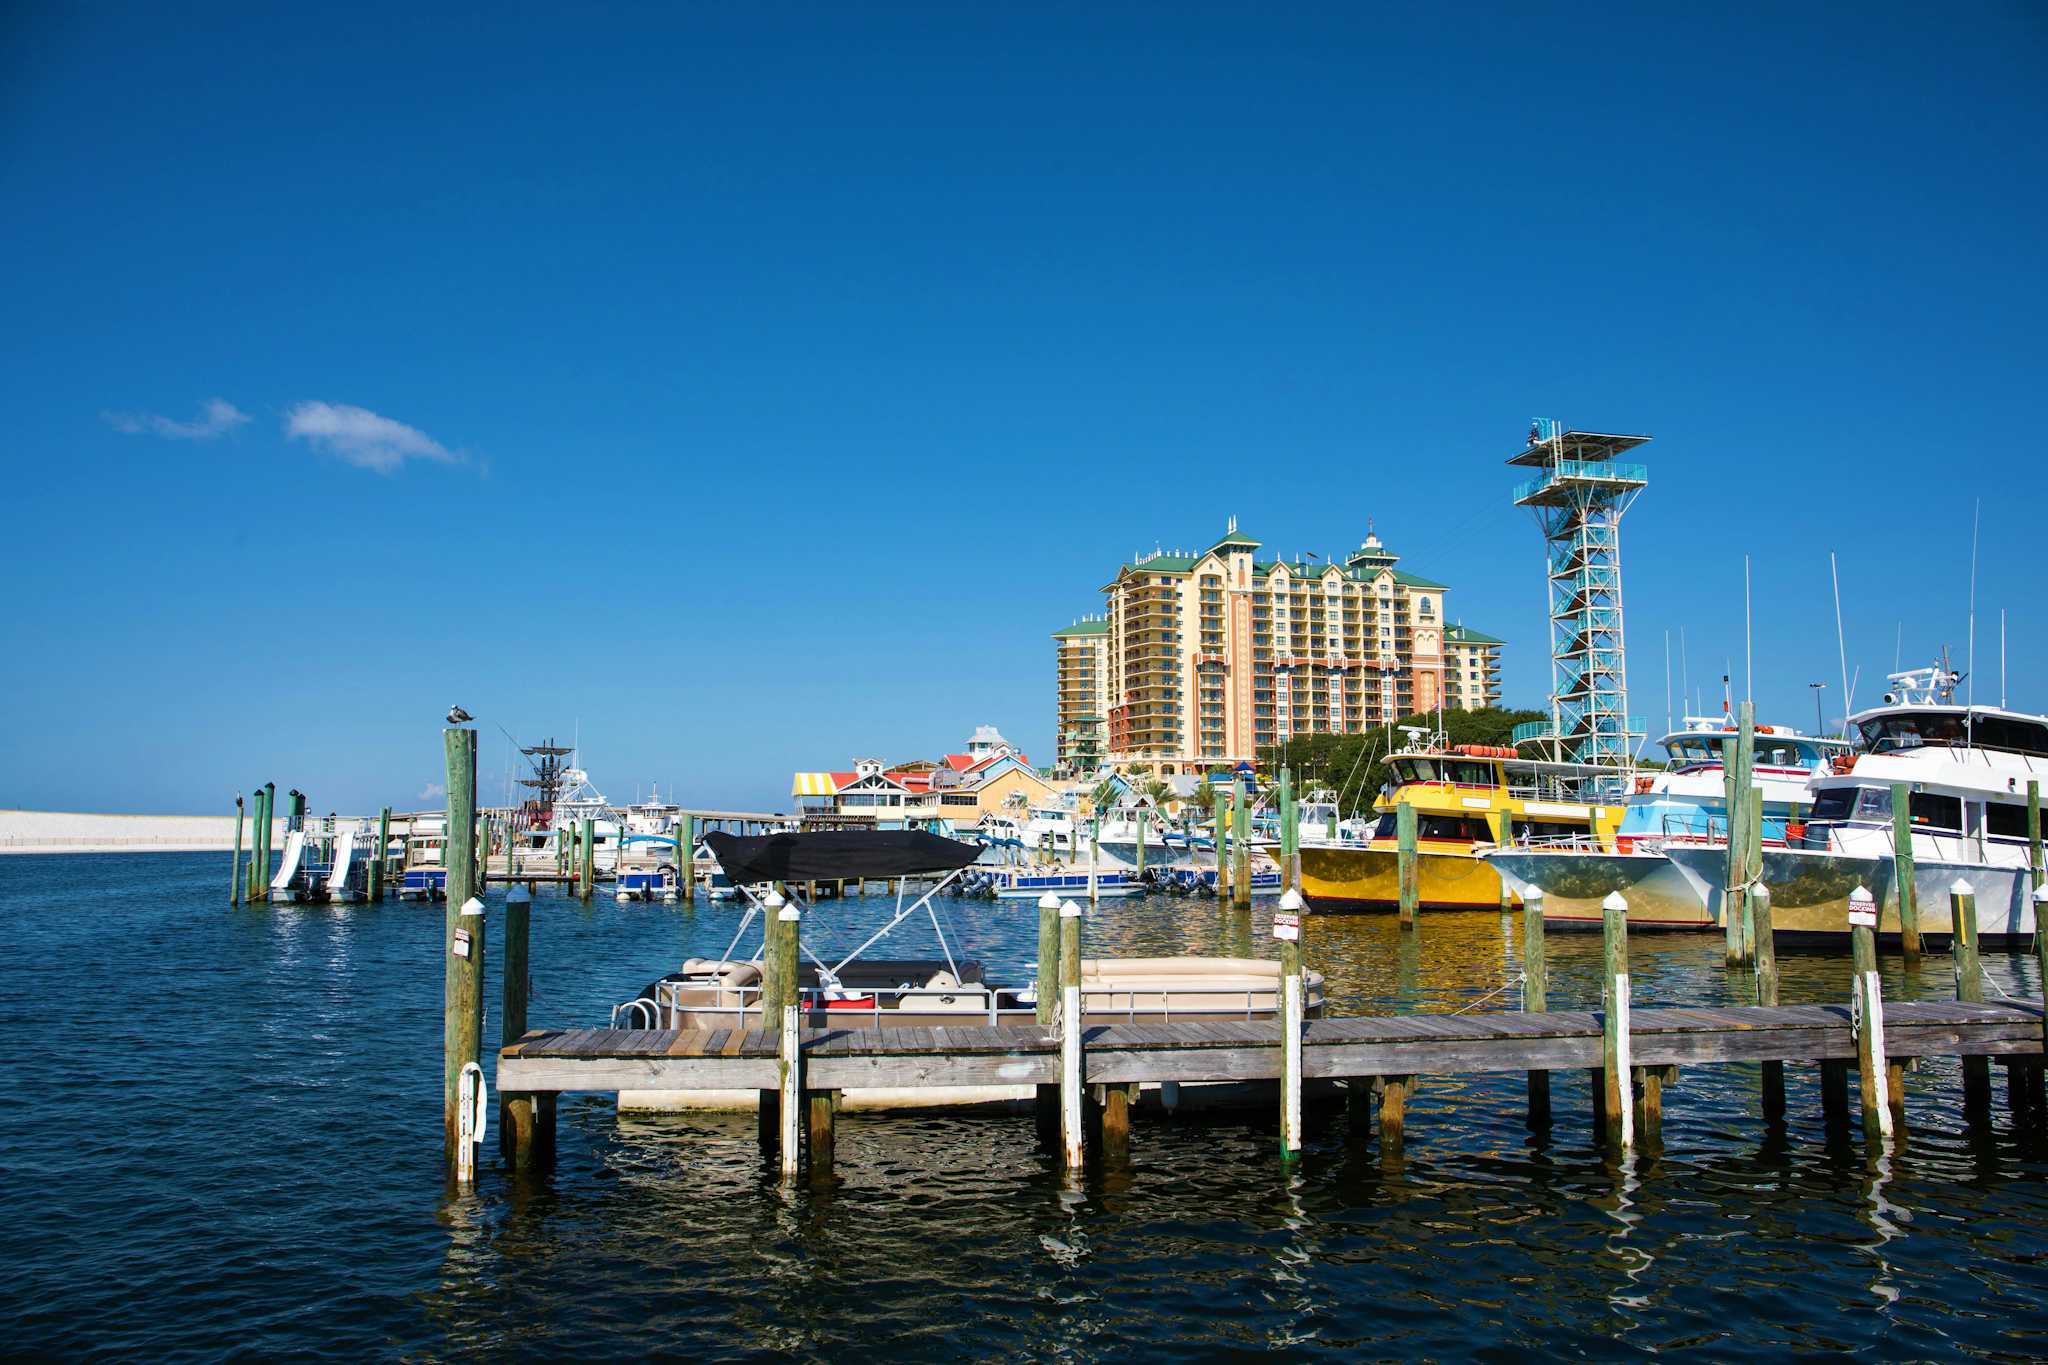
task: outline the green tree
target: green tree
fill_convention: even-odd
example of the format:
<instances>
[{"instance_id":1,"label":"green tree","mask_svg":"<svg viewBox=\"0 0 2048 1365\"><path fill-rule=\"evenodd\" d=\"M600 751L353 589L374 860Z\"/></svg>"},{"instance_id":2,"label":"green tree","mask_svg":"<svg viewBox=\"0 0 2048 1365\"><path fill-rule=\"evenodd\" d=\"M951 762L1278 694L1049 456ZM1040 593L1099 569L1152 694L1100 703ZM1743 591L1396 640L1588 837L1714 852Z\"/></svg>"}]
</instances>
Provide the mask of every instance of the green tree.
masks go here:
<instances>
[{"instance_id":1,"label":"green tree","mask_svg":"<svg viewBox=\"0 0 2048 1365\"><path fill-rule=\"evenodd\" d=\"M1389 777L1388 755L1407 745L1402 725L1432 731L1436 724L1436 714L1406 716L1391 727L1379 727L1360 734L1320 734L1296 737L1283 746L1261 747L1256 758L1262 769L1275 772L1283 761L1294 769L1297 791L1304 792L1319 786L1339 792L1343 812L1347 815L1369 811ZM1443 726L1448 743L1508 747L1516 724L1549 718L1546 712L1521 709L1487 708L1473 711L1454 710L1443 712Z\"/></svg>"}]
</instances>

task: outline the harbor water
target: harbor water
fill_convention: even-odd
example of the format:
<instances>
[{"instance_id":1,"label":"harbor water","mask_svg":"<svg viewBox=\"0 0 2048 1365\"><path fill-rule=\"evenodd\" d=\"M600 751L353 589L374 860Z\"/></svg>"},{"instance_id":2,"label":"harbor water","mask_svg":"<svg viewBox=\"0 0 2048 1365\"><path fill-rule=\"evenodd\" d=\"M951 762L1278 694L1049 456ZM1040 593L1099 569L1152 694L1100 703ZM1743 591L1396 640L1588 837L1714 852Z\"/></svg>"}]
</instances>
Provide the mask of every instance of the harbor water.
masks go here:
<instances>
[{"instance_id":1,"label":"harbor water","mask_svg":"<svg viewBox=\"0 0 2048 1365\"><path fill-rule=\"evenodd\" d=\"M1774 1137L1760 1118L1755 1067L1700 1067L1665 1092L1664 1153L1616 1164L1592 1148L1585 1077L1559 1075L1552 1131L1527 1131L1521 1077L1425 1078L1410 1105L1405 1155L1347 1143L1342 1111L1313 1113L1305 1159L1283 1169L1272 1116L1138 1118L1130 1169L1066 1183L1025 1117L846 1116L833 1190L782 1191L763 1169L750 1116L619 1117L606 1097L564 1099L555 1174L519 1187L497 1169L494 1136L474 1195L449 1194L441 1161L441 907L228 907L226 857L170 854L0 858L0 988L12 1112L0 1130L12 1252L0 1288L11 1353L181 1358L302 1353L339 1357L588 1356L1173 1359L1247 1354L1434 1359L1540 1352L1599 1357L1763 1354L2024 1360L2048 1356L2048 1149L2012 1130L2001 1083L1992 1133L1966 1132L1953 1060L1908 1076L1909 1140L1891 1157L1823 1134L1815 1072L1789 1068L1790 1127ZM1404 936L1390 917L1310 918L1303 944L1338 1013L1516 1008L1520 927L1482 913L1430 917ZM533 918L534 1024L589 1027L685 956L722 953L739 920L733 904L585 906L543 892ZM1245 923L1206 899L1106 902L1085 924L1089 955L1272 952L1263 905ZM1719 936L1638 936L1631 948L1636 1003L1744 1003L1748 978L1721 968ZM1037 935L1029 903L947 902L948 931L1001 982L1025 978ZM1597 1002L1598 936L1551 935L1550 1001L1561 1009ZM1783 1001L1846 1000L1844 957L1783 952ZM886 901L823 902L803 927L814 944L850 947L881 921ZM1885 960L1889 997L1951 996L1949 959L1933 955L1913 974ZM1989 996L2041 994L2030 958L1991 954ZM907 922L888 955L934 956L929 922ZM498 1034L495 938L485 1038Z\"/></svg>"}]
</instances>

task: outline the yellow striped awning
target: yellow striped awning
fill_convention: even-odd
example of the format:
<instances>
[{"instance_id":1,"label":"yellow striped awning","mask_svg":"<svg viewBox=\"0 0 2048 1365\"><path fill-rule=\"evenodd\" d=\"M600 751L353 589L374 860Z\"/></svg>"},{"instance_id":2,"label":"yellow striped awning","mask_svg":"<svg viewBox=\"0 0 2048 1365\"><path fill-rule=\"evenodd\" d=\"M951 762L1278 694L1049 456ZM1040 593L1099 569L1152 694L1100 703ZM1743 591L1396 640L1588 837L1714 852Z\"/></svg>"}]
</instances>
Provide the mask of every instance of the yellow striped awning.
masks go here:
<instances>
[{"instance_id":1,"label":"yellow striped awning","mask_svg":"<svg viewBox=\"0 0 2048 1365\"><path fill-rule=\"evenodd\" d=\"M836 794L836 784L831 772L799 772L794 774L794 778L791 795L795 797L820 796L831 796Z\"/></svg>"}]
</instances>

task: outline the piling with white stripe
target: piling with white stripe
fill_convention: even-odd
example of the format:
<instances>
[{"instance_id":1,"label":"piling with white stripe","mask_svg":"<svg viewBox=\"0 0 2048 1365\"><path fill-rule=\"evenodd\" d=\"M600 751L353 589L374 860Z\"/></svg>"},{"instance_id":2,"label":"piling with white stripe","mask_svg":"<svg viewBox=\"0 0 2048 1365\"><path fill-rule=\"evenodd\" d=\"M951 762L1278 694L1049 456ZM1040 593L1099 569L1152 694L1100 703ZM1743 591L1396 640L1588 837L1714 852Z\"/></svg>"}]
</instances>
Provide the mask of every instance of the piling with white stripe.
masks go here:
<instances>
[{"instance_id":1,"label":"piling with white stripe","mask_svg":"<svg viewBox=\"0 0 2048 1365\"><path fill-rule=\"evenodd\" d=\"M1083 1096L1081 973L1081 907L1070 899L1060 907L1060 978L1061 1140L1064 1165L1068 1171L1079 1172L1085 1163Z\"/></svg>"},{"instance_id":2,"label":"piling with white stripe","mask_svg":"<svg viewBox=\"0 0 2048 1365\"><path fill-rule=\"evenodd\" d=\"M1888 1067L1884 1044L1884 1006L1876 952L1877 904L1868 888L1858 885L1849 896L1848 909L1852 951L1852 1018L1857 1047L1862 1118L1866 1139L1876 1142L1892 1136L1892 1116L1887 1094Z\"/></svg>"}]
</instances>

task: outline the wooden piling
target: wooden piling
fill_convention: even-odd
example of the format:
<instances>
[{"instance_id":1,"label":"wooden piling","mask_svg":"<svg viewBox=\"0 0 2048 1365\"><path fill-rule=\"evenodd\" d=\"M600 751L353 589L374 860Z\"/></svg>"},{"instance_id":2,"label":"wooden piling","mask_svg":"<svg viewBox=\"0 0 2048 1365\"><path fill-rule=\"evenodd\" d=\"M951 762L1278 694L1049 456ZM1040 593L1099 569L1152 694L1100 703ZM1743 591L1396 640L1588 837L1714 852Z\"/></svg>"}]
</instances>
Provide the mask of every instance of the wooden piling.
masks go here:
<instances>
[{"instance_id":1,"label":"wooden piling","mask_svg":"<svg viewBox=\"0 0 2048 1365\"><path fill-rule=\"evenodd\" d=\"M815 1187L829 1184L833 1175L836 1144L836 1114L840 1097L839 1090L808 1090L805 1103L810 1180Z\"/></svg>"},{"instance_id":2,"label":"wooden piling","mask_svg":"<svg viewBox=\"0 0 2048 1365\"><path fill-rule=\"evenodd\" d=\"M1414 1075L1390 1075L1381 1077L1377 1088L1379 1093L1379 1120L1381 1151L1383 1156L1395 1155L1401 1151L1405 1138L1405 1107L1414 1085Z\"/></svg>"},{"instance_id":3,"label":"wooden piling","mask_svg":"<svg viewBox=\"0 0 2048 1365\"><path fill-rule=\"evenodd\" d=\"M579 851L581 862L581 883L580 892L582 900L588 902L593 899L596 872L594 848L595 840L595 818L585 818L581 823L579 842Z\"/></svg>"},{"instance_id":4,"label":"wooden piling","mask_svg":"<svg viewBox=\"0 0 2048 1365\"><path fill-rule=\"evenodd\" d=\"M445 1154L452 1170L460 1169L462 1162L460 1127L461 1074L466 1064L480 1063L485 947L485 918L476 892L474 859L476 731L455 726L444 731L447 786L447 896L444 923L444 1120Z\"/></svg>"},{"instance_id":5,"label":"wooden piling","mask_svg":"<svg viewBox=\"0 0 2048 1365\"><path fill-rule=\"evenodd\" d=\"M1775 938L1772 896L1767 886L1759 880L1749 888L1746 903L1755 931L1753 960L1758 1005L1774 1007L1779 1003L1779 976L1775 953ZM1782 1122L1787 1112L1783 1062L1767 1060L1761 1064L1761 1107L1767 1122L1774 1125Z\"/></svg>"},{"instance_id":6,"label":"wooden piling","mask_svg":"<svg viewBox=\"0 0 2048 1365\"><path fill-rule=\"evenodd\" d=\"M780 1174L785 1181L794 1181L803 1169L803 1134L806 1118L804 1099L804 1071L801 1044L800 992L796 977L800 936L801 911L795 904L784 905L776 915L783 929L774 946L779 959L776 972L781 982L778 1022L778 1097ZM764 1013L764 1028L769 1017Z\"/></svg>"},{"instance_id":7,"label":"wooden piling","mask_svg":"<svg viewBox=\"0 0 2048 1365\"><path fill-rule=\"evenodd\" d=\"M1300 916L1304 904L1299 892L1290 888L1281 895L1274 918L1273 936L1279 942L1281 969L1281 1095L1280 1144L1283 1161L1297 1159L1303 1147L1302 1102L1303 1094L1302 1049L1305 1004L1304 1000Z\"/></svg>"},{"instance_id":8,"label":"wooden piling","mask_svg":"<svg viewBox=\"0 0 2048 1365\"><path fill-rule=\"evenodd\" d=\"M1229 873L1229 833L1226 812L1226 797L1223 792L1212 789L1214 829L1215 884L1218 897L1227 902L1231 895L1231 881Z\"/></svg>"},{"instance_id":9,"label":"wooden piling","mask_svg":"<svg viewBox=\"0 0 2048 1365\"><path fill-rule=\"evenodd\" d=\"M1119 1168L1128 1165L1130 1149L1130 1113L1141 1087L1135 1083L1104 1086L1100 1107L1101 1145L1104 1164Z\"/></svg>"},{"instance_id":10,"label":"wooden piling","mask_svg":"<svg viewBox=\"0 0 2048 1365\"><path fill-rule=\"evenodd\" d=\"M1974 894L1968 882L1958 877L1950 886L1951 944L1956 1000L1981 1004L1984 999L1983 978L1978 948L1978 932ZM1965 1117L1974 1122L1988 1121L1991 1093L1988 1057L1977 1056L1962 1058Z\"/></svg>"},{"instance_id":11,"label":"wooden piling","mask_svg":"<svg viewBox=\"0 0 2048 1365\"><path fill-rule=\"evenodd\" d=\"M1396 808L1397 856L1399 924L1406 930L1416 927L1419 904L1419 865L1417 815L1415 807L1407 801L1400 801Z\"/></svg>"},{"instance_id":12,"label":"wooden piling","mask_svg":"<svg viewBox=\"0 0 2048 1365\"><path fill-rule=\"evenodd\" d=\"M1241 776L1234 781L1232 868L1233 874L1233 904L1240 909L1249 908L1251 901L1251 864L1250 809L1245 780Z\"/></svg>"},{"instance_id":13,"label":"wooden piling","mask_svg":"<svg viewBox=\"0 0 2048 1365\"><path fill-rule=\"evenodd\" d=\"M1629 1027L1630 987L1625 899L1616 891L1603 900L1603 955L1602 1140L1613 1149L1624 1151L1634 1147L1632 1066Z\"/></svg>"},{"instance_id":14,"label":"wooden piling","mask_svg":"<svg viewBox=\"0 0 2048 1365\"><path fill-rule=\"evenodd\" d=\"M390 836L391 807L385 805L380 812L376 846L368 868L367 897L371 903L381 902L387 891L386 882L388 851Z\"/></svg>"},{"instance_id":15,"label":"wooden piling","mask_svg":"<svg viewBox=\"0 0 2048 1365\"><path fill-rule=\"evenodd\" d=\"M1060 907L1060 947L1061 1121L1060 1128L1063 1163L1068 1172L1080 1172L1085 1162L1085 1140L1083 1122L1083 1084L1081 977L1081 908L1070 899Z\"/></svg>"},{"instance_id":16,"label":"wooden piling","mask_svg":"<svg viewBox=\"0 0 2048 1365\"><path fill-rule=\"evenodd\" d=\"M1135 871L1138 878L1143 879L1145 867L1146 810L1141 804L1135 811L1136 842Z\"/></svg>"},{"instance_id":17,"label":"wooden piling","mask_svg":"<svg viewBox=\"0 0 2048 1365\"><path fill-rule=\"evenodd\" d=\"M681 823L683 844L677 874L680 879L679 889L681 900L685 903L694 903L696 887L694 855L697 842L694 814L681 813L678 818Z\"/></svg>"},{"instance_id":18,"label":"wooden piling","mask_svg":"<svg viewBox=\"0 0 2048 1365\"><path fill-rule=\"evenodd\" d=\"M527 1031L530 988L530 947L531 895L526 888L515 885L507 893L501 1015L501 1047L516 1044ZM527 1174L540 1167L551 1156L554 1144L555 1094L500 1093L498 1111L501 1156L513 1171Z\"/></svg>"},{"instance_id":19,"label":"wooden piling","mask_svg":"<svg viewBox=\"0 0 2048 1365\"><path fill-rule=\"evenodd\" d=\"M2037 976L2044 998L2048 998L2048 927L2043 926L2043 916L2048 913L2048 884L2040 884L2033 889L2031 902L2036 922L2034 945L2036 956ZM2048 1009L2043 1010L2043 1065L2048 1068Z\"/></svg>"},{"instance_id":20,"label":"wooden piling","mask_svg":"<svg viewBox=\"0 0 2048 1365\"><path fill-rule=\"evenodd\" d=\"M231 878L231 906L239 906L241 898L243 877L242 856L244 812L244 798L238 793L235 799L235 825L233 867Z\"/></svg>"},{"instance_id":21,"label":"wooden piling","mask_svg":"<svg viewBox=\"0 0 2048 1365\"><path fill-rule=\"evenodd\" d=\"M1543 917L1544 893L1540 887L1532 885L1523 895L1523 989L1522 1008L1525 1013L1541 1013L1547 1011L1547 964ZM1548 1071L1527 1072L1528 1109L1527 1125L1532 1129L1547 1128L1551 1122L1550 1077Z\"/></svg>"},{"instance_id":22,"label":"wooden piling","mask_svg":"<svg viewBox=\"0 0 2048 1365\"><path fill-rule=\"evenodd\" d=\"M1049 890L1038 900L1038 954L1035 982L1035 1020L1038 1026L1050 1030L1056 1027L1061 978L1060 969L1060 899ZM1058 1084L1038 1084L1035 1089L1035 1115L1039 1139L1047 1148L1055 1144L1059 1124L1060 1088Z\"/></svg>"},{"instance_id":23,"label":"wooden piling","mask_svg":"<svg viewBox=\"0 0 2048 1365\"><path fill-rule=\"evenodd\" d=\"M257 857L252 872L251 902L269 903L270 899L271 864L273 851L275 783L265 783L260 798L259 828L256 833Z\"/></svg>"},{"instance_id":24,"label":"wooden piling","mask_svg":"<svg viewBox=\"0 0 2048 1365\"><path fill-rule=\"evenodd\" d=\"M1859 885L1850 894L1848 911L1852 952L1852 1018L1856 1037L1862 1121L1866 1139L1875 1143L1892 1135L1892 1114L1887 1092L1889 1078L1884 1036L1884 1009L1881 981L1878 971L1875 936L1878 913L1875 899L1867 888Z\"/></svg>"},{"instance_id":25,"label":"wooden piling","mask_svg":"<svg viewBox=\"0 0 2048 1365\"><path fill-rule=\"evenodd\" d=\"M1754 887L1761 884L1762 868L1762 827L1763 793L1752 780L1746 789L1744 801L1745 858L1750 881L1745 885L1742 903L1742 952L1744 962L1753 966L1756 958L1758 931L1756 911L1751 901Z\"/></svg>"},{"instance_id":26,"label":"wooden piling","mask_svg":"<svg viewBox=\"0 0 2048 1365\"><path fill-rule=\"evenodd\" d=\"M1842 1059L1828 1059L1820 1062L1820 1083L1824 1131L1830 1139L1842 1132L1847 1125L1847 1080L1849 1063Z\"/></svg>"},{"instance_id":27,"label":"wooden piling","mask_svg":"<svg viewBox=\"0 0 2048 1365\"><path fill-rule=\"evenodd\" d=\"M1284 766L1279 773L1280 858L1282 892L1296 888L1293 865L1296 839L1291 772Z\"/></svg>"},{"instance_id":28,"label":"wooden piling","mask_svg":"<svg viewBox=\"0 0 2048 1365\"><path fill-rule=\"evenodd\" d=\"M1890 786L1890 800L1893 825L1894 862L1893 877L1900 921L1901 949L1905 961L1917 964L1922 952L1919 909L1917 898L1910 804L1910 789L1905 783L1895 783Z\"/></svg>"}]
</instances>

